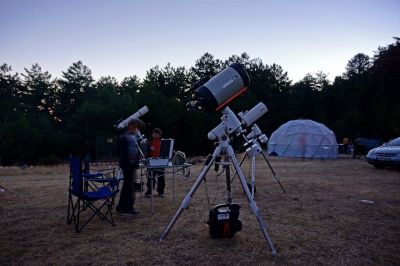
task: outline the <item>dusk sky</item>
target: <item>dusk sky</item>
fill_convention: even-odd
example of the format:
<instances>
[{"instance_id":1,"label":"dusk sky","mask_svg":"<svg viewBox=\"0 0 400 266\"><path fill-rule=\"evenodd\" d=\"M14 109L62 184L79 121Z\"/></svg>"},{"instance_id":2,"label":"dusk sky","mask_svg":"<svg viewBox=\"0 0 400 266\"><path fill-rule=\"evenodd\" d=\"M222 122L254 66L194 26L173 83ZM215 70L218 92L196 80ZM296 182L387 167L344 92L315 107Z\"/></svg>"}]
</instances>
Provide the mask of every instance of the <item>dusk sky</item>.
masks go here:
<instances>
[{"instance_id":1,"label":"dusk sky","mask_svg":"<svg viewBox=\"0 0 400 266\"><path fill-rule=\"evenodd\" d=\"M268 64L276 63L281 65L293 81L299 80L307 73L321 71L328 73L331 80L344 72L347 61L359 51L371 56L378 46L385 46L393 42L393 36L400 36L400 0L350 0L346 1L300 0L267 1L237 0L158 0L138 1L64 0L0 0L0 64L4 62L11 65L15 71L19 72L36 62L55 77L59 77L74 61L81 60L90 68L95 78L107 75L115 76L119 81L126 77L134 74L142 78L146 75L146 71L156 65L164 66L168 61L174 66L191 67L204 52L209 52L217 58L225 60L231 55L246 52L253 58L258 57Z\"/></svg>"}]
</instances>

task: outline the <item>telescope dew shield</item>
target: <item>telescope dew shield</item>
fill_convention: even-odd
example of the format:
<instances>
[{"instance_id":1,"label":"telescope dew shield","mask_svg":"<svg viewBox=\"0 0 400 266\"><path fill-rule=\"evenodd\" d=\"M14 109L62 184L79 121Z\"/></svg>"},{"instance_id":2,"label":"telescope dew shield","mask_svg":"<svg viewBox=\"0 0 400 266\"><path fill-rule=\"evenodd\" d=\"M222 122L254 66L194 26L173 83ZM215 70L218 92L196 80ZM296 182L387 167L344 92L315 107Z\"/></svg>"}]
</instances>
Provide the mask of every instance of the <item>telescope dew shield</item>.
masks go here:
<instances>
[{"instance_id":1,"label":"telescope dew shield","mask_svg":"<svg viewBox=\"0 0 400 266\"><path fill-rule=\"evenodd\" d=\"M249 127L250 126L268 111L268 109L266 105L263 103L261 102L248 111L244 113L240 113L239 116L243 122L241 123L247 127Z\"/></svg>"},{"instance_id":2,"label":"telescope dew shield","mask_svg":"<svg viewBox=\"0 0 400 266\"><path fill-rule=\"evenodd\" d=\"M198 88L195 92L195 98L206 111L213 111L219 109L241 94L246 88L249 84L250 80L249 76L245 69L239 63L234 63L229 66L212 78L207 82Z\"/></svg>"},{"instance_id":3,"label":"telescope dew shield","mask_svg":"<svg viewBox=\"0 0 400 266\"><path fill-rule=\"evenodd\" d=\"M139 118L148 112L149 112L149 108L145 105L136 112L130 116L129 117L118 124L117 128L121 129L127 126L128 122L132 119L137 119Z\"/></svg>"}]
</instances>

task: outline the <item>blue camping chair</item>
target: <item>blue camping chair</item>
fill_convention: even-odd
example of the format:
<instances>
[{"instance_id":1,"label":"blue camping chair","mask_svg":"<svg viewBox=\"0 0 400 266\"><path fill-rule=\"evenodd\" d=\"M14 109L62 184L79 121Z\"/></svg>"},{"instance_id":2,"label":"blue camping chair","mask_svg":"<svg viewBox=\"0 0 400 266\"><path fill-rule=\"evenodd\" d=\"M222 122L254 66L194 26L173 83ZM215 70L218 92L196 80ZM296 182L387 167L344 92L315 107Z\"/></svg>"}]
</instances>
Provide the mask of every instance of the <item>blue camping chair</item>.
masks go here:
<instances>
[{"instance_id":1,"label":"blue camping chair","mask_svg":"<svg viewBox=\"0 0 400 266\"><path fill-rule=\"evenodd\" d=\"M90 173L89 167L85 166L83 173L82 172L83 178L84 188L85 192L89 191L90 190L95 191L99 189L99 186L106 184L106 183L110 182L110 178L113 178L119 181L115 176L115 168L111 169L95 169L91 172Z\"/></svg>"},{"instance_id":2,"label":"blue camping chair","mask_svg":"<svg viewBox=\"0 0 400 266\"><path fill-rule=\"evenodd\" d=\"M119 190L119 182L114 175L110 178L104 178L105 175L100 173L88 174L82 174L82 162L80 157L70 157L70 171L69 194L68 204L67 223L69 226L73 221L76 232L78 233L96 216L100 217L103 220L108 221L111 225L115 225L113 220L112 211L115 197ZM82 222L81 219L81 215L86 210L90 210L93 212L89 218ZM101 185L89 185L89 183L93 184L98 183ZM105 212L101 212L105 209Z\"/></svg>"}]
</instances>

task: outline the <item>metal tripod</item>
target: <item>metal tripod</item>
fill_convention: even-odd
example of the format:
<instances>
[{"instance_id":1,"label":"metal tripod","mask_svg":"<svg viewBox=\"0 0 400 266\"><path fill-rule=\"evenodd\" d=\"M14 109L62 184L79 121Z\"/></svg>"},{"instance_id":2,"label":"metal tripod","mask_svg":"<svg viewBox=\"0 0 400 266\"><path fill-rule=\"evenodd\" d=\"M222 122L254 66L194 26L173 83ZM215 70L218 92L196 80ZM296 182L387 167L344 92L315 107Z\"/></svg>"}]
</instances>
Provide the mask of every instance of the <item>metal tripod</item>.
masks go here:
<instances>
[{"instance_id":1,"label":"metal tripod","mask_svg":"<svg viewBox=\"0 0 400 266\"><path fill-rule=\"evenodd\" d=\"M258 222L261 231L270 249L273 256L276 256L276 251L271 239L267 231L267 227L264 221L261 216L258 208L256 203L253 198L248 188L246 181L236 157L232 147L229 142L229 138L227 134L225 134L218 138L218 145L214 151L214 153L208 157L202 170L191 189L185 197L181 205L174 216L169 224L160 237L160 241L164 240L172 228L184 209L188 208L191 199L203 180L204 180L210 168L218 156L225 155L227 159L231 161L235 169L238 174L241 185L246 195L250 208L252 212L255 216ZM229 173L226 178L229 178ZM228 179L227 182L231 182ZM229 186L228 191L229 193Z\"/></svg>"},{"instance_id":2,"label":"metal tripod","mask_svg":"<svg viewBox=\"0 0 400 266\"><path fill-rule=\"evenodd\" d=\"M280 181L280 180L276 174L265 153L259 143L255 140L253 140L252 143L251 147L248 148L245 153L241 159L239 163L239 166L243 166L242 165L246 157L250 157L251 185L251 189L252 189L251 193L254 198L255 181L256 171L256 158L258 154L261 154L268 166L272 174L273 178L279 185L284 193L286 193L286 191ZM233 179L237 174L237 172L236 171L232 178Z\"/></svg>"}]
</instances>

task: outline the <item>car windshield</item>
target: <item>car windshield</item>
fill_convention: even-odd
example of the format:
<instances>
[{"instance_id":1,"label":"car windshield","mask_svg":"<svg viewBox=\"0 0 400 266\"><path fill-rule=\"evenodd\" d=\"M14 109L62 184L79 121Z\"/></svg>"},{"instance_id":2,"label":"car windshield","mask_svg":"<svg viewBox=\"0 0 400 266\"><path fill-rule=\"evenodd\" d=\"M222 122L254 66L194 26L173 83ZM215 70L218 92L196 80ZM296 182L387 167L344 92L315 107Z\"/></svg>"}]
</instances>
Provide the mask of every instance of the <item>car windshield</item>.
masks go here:
<instances>
[{"instance_id":1,"label":"car windshield","mask_svg":"<svg viewBox=\"0 0 400 266\"><path fill-rule=\"evenodd\" d=\"M397 138L387 143L388 146L400 146L400 138Z\"/></svg>"}]
</instances>

